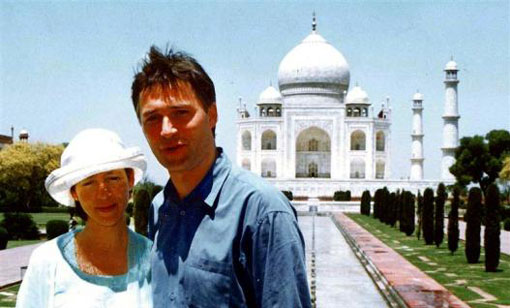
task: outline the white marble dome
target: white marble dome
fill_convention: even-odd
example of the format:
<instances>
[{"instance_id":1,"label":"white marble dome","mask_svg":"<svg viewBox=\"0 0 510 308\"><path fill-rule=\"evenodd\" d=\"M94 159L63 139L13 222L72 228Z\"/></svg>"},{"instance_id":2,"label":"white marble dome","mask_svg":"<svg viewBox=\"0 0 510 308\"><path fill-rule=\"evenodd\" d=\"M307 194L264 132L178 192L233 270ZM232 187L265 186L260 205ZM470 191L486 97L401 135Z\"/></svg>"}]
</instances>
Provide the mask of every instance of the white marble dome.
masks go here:
<instances>
[{"instance_id":1,"label":"white marble dome","mask_svg":"<svg viewBox=\"0 0 510 308\"><path fill-rule=\"evenodd\" d=\"M359 86L357 85L349 91L347 95L345 100L346 104L366 104L364 105L370 104L368 94Z\"/></svg>"},{"instance_id":2,"label":"white marble dome","mask_svg":"<svg viewBox=\"0 0 510 308\"><path fill-rule=\"evenodd\" d=\"M337 49L330 44L320 35L314 31L309 35L298 45L291 50L283 59L280 64L278 72L278 80L280 88L285 85L290 85L308 83L318 83L339 84L343 90L348 88L350 76L349 67L345 58Z\"/></svg>"},{"instance_id":3,"label":"white marble dome","mask_svg":"<svg viewBox=\"0 0 510 308\"><path fill-rule=\"evenodd\" d=\"M422 93L418 92L416 92L413 96L413 101L423 101L424 97Z\"/></svg>"},{"instance_id":4,"label":"white marble dome","mask_svg":"<svg viewBox=\"0 0 510 308\"><path fill-rule=\"evenodd\" d=\"M274 88L273 86L270 86L264 90L260 95L258 104L281 104L282 102L282 97L279 91Z\"/></svg>"},{"instance_id":5,"label":"white marble dome","mask_svg":"<svg viewBox=\"0 0 510 308\"><path fill-rule=\"evenodd\" d=\"M451 60L446 64L445 69L446 70L458 70L457 65L457 63L455 61Z\"/></svg>"}]
</instances>

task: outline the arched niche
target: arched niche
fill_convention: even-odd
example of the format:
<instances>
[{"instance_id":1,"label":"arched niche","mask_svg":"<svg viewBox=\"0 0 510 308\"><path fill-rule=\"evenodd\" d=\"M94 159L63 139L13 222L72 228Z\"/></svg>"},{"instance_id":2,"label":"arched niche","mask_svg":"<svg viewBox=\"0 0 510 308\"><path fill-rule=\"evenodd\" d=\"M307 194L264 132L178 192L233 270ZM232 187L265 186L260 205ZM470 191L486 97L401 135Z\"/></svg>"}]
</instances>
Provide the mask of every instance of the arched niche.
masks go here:
<instances>
[{"instance_id":1,"label":"arched niche","mask_svg":"<svg viewBox=\"0 0 510 308\"><path fill-rule=\"evenodd\" d=\"M296 142L296 178L331 178L331 139L327 132L317 127L313 126L300 132L297 137Z\"/></svg>"}]
</instances>

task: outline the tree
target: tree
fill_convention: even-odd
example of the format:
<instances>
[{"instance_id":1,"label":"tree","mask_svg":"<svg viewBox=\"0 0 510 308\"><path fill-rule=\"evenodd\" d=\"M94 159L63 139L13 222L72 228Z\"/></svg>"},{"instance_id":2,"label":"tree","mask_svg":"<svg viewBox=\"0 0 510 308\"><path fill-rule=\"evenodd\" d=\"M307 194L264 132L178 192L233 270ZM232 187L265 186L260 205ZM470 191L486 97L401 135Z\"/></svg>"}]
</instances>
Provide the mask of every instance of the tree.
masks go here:
<instances>
[{"instance_id":1,"label":"tree","mask_svg":"<svg viewBox=\"0 0 510 308\"><path fill-rule=\"evenodd\" d=\"M476 187L474 187L469 190L466 218L465 245L465 253L468 263L478 263L480 255L480 240L482 204L481 201L482 197L482 193L480 189Z\"/></svg>"},{"instance_id":2,"label":"tree","mask_svg":"<svg viewBox=\"0 0 510 308\"><path fill-rule=\"evenodd\" d=\"M503 159L510 151L510 133L505 130L492 130L484 137L477 135L470 137L465 137L460 140L460 145L455 152L455 163L450 167L450 171L455 177L458 184L464 187L471 183L478 183L484 193L488 186L498 178L499 174L503 167Z\"/></svg>"},{"instance_id":3,"label":"tree","mask_svg":"<svg viewBox=\"0 0 510 308\"><path fill-rule=\"evenodd\" d=\"M60 157L64 148L62 145L52 145L41 143L30 144L22 142L18 142L8 146L0 151L0 193L3 197L0 201L0 206L7 210L16 211L35 211L39 210L41 206L56 206L57 204L49 195L46 191L44 186L44 182L49 173L60 166Z\"/></svg>"},{"instance_id":4,"label":"tree","mask_svg":"<svg viewBox=\"0 0 510 308\"><path fill-rule=\"evenodd\" d=\"M420 240L421 236L422 224L422 220L423 214L422 216L423 206L423 198L421 195L420 191L418 191L417 198L417 207L418 205L417 212L418 219L417 224L417 229L416 236L417 234L417 239Z\"/></svg>"},{"instance_id":5,"label":"tree","mask_svg":"<svg viewBox=\"0 0 510 308\"><path fill-rule=\"evenodd\" d=\"M502 169L499 174L499 177L503 180L510 181L510 156L504 157Z\"/></svg>"},{"instance_id":6,"label":"tree","mask_svg":"<svg viewBox=\"0 0 510 308\"><path fill-rule=\"evenodd\" d=\"M133 201L134 205L134 209L135 231L142 235L147 236L148 226L148 216L150 207L152 200L163 188L162 186L158 185L151 181L147 178L145 178L135 186L134 190Z\"/></svg>"},{"instance_id":7,"label":"tree","mask_svg":"<svg viewBox=\"0 0 510 308\"><path fill-rule=\"evenodd\" d=\"M433 205L434 199L434 191L430 188L428 188L424 191L422 215L423 235L426 245L432 245L434 242L434 203Z\"/></svg>"},{"instance_id":8,"label":"tree","mask_svg":"<svg viewBox=\"0 0 510 308\"><path fill-rule=\"evenodd\" d=\"M492 184L488 187L485 202L486 209L485 224L484 240L485 258L485 268L487 272L496 272L499 264L500 254L500 214L499 216L500 208L500 203L499 190L497 184Z\"/></svg>"},{"instance_id":9,"label":"tree","mask_svg":"<svg viewBox=\"0 0 510 308\"><path fill-rule=\"evenodd\" d=\"M377 189L374 196L374 206L373 217L380 220L382 203L383 193L384 195L383 189Z\"/></svg>"},{"instance_id":10,"label":"tree","mask_svg":"<svg viewBox=\"0 0 510 308\"><path fill-rule=\"evenodd\" d=\"M451 205L451 209L448 215L448 247L452 255L458 249L459 235L458 215L458 211L460 200L459 195L460 197L460 189L457 187L453 187L453 199Z\"/></svg>"},{"instance_id":11,"label":"tree","mask_svg":"<svg viewBox=\"0 0 510 308\"><path fill-rule=\"evenodd\" d=\"M361 207L360 205L361 214L368 216L370 216L370 210L371 204L370 206L371 199L370 192L367 190L365 190L362 195L361 200Z\"/></svg>"},{"instance_id":12,"label":"tree","mask_svg":"<svg viewBox=\"0 0 510 308\"><path fill-rule=\"evenodd\" d=\"M395 192L391 192L389 196L390 211L389 216L389 222L390 226L395 227L396 223L398 206L397 208L397 197Z\"/></svg>"},{"instance_id":13,"label":"tree","mask_svg":"<svg viewBox=\"0 0 510 308\"><path fill-rule=\"evenodd\" d=\"M435 200L435 213L434 236L434 240L437 247L439 247L443 241L444 235L444 207L447 197L446 186L441 182L438 186L436 199Z\"/></svg>"},{"instance_id":14,"label":"tree","mask_svg":"<svg viewBox=\"0 0 510 308\"><path fill-rule=\"evenodd\" d=\"M402 200L403 198L402 207L402 216L400 224L400 231L404 232L408 236L412 235L414 231L415 227L415 198L413 194L409 191L403 191L402 196L403 194Z\"/></svg>"}]
</instances>

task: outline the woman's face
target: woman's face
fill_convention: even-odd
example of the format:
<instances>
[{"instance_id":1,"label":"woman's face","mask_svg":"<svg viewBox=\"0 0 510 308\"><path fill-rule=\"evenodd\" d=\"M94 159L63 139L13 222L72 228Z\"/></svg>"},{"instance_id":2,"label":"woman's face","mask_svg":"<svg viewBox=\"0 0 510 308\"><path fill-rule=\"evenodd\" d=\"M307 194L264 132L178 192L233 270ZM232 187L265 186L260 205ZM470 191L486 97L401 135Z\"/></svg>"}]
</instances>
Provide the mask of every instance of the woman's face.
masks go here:
<instances>
[{"instance_id":1,"label":"woman's face","mask_svg":"<svg viewBox=\"0 0 510 308\"><path fill-rule=\"evenodd\" d=\"M130 197L130 190L133 186L134 179L132 171L128 172L124 169L118 169L93 175L77 183L71 190L74 199L79 201L83 209L88 216L87 223L91 222L97 224L104 226L113 226L119 223L125 224L124 212Z\"/></svg>"}]
</instances>

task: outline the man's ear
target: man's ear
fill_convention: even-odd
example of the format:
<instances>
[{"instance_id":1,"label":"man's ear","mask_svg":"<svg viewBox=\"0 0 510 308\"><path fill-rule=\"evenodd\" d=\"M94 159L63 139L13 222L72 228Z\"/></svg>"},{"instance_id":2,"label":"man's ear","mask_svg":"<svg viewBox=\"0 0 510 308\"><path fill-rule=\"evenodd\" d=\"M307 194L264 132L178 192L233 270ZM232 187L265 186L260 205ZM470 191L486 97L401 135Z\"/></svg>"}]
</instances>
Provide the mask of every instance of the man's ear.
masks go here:
<instances>
[{"instance_id":1,"label":"man's ear","mask_svg":"<svg viewBox=\"0 0 510 308\"><path fill-rule=\"evenodd\" d=\"M210 105L207 112L209 119L209 125L211 129L216 126L218 118L217 107L216 103L214 101L214 103Z\"/></svg>"}]
</instances>

